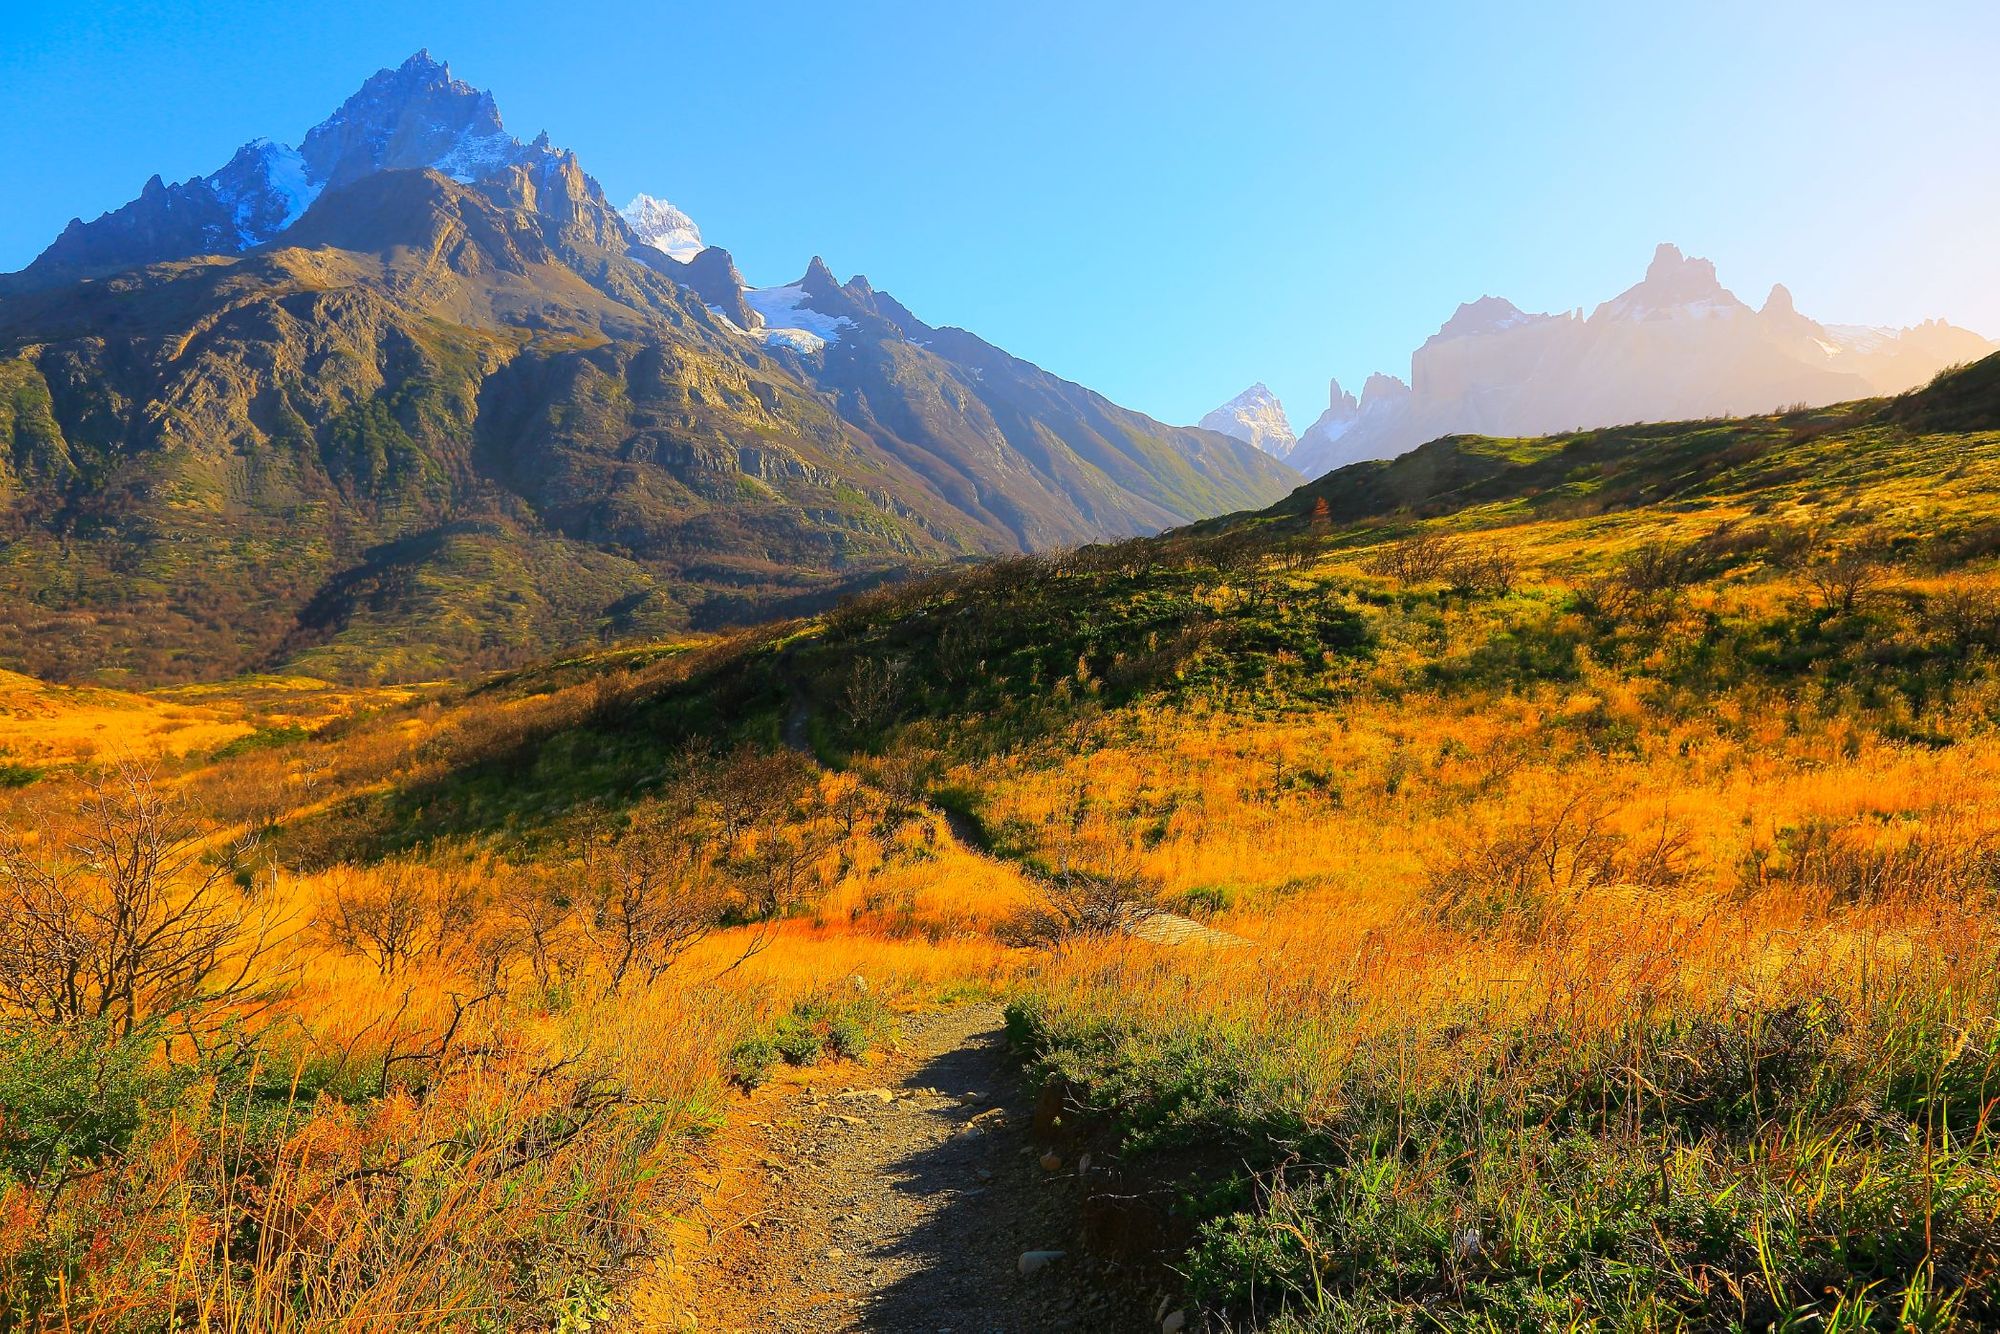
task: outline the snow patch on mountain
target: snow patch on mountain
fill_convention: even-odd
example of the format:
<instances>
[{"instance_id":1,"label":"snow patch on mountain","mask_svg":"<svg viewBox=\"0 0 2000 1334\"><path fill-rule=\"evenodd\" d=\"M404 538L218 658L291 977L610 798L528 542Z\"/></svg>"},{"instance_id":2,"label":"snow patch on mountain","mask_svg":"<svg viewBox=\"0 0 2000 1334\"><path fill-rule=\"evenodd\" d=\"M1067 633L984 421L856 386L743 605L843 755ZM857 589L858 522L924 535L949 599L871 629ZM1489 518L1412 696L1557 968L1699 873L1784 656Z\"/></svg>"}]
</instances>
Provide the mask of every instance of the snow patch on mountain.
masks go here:
<instances>
[{"instance_id":1,"label":"snow patch on mountain","mask_svg":"<svg viewBox=\"0 0 2000 1334\"><path fill-rule=\"evenodd\" d=\"M842 329L852 327L855 322L844 316L829 316L806 305L808 296L802 283L770 288L746 288L742 294L746 305L763 319L763 328L756 333L768 345L786 346L800 352L819 352L826 344L839 342Z\"/></svg>"},{"instance_id":2,"label":"snow patch on mountain","mask_svg":"<svg viewBox=\"0 0 2000 1334\"><path fill-rule=\"evenodd\" d=\"M665 200L641 192L619 212L642 243L684 263L691 260L705 248L699 228L685 212Z\"/></svg>"},{"instance_id":3,"label":"snow patch on mountain","mask_svg":"<svg viewBox=\"0 0 2000 1334\"><path fill-rule=\"evenodd\" d=\"M270 142L264 151L267 176L273 195L283 204L284 210L278 229L282 231L297 222L317 198L323 187L311 181L303 157L296 149Z\"/></svg>"},{"instance_id":4,"label":"snow patch on mountain","mask_svg":"<svg viewBox=\"0 0 2000 1334\"><path fill-rule=\"evenodd\" d=\"M1866 354L1880 352L1895 341L1901 331L1890 327L1846 325L1824 325L1825 340L1831 344L1830 353L1844 352Z\"/></svg>"},{"instance_id":5,"label":"snow patch on mountain","mask_svg":"<svg viewBox=\"0 0 2000 1334\"><path fill-rule=\"evenodd\" d=\"M473 183L521 160L523 147L518 140L503 131L482 133L469 129L458 138L453 147L432 162L435 169L462 184Z\"/></svg>"},{"instance_id":6,"label":"snow patch on mountain","mask_svg":"<svg viewBox=\"0 0 2000 1334\"><path fill-rule=\"evenodd\" d=\"M190 182L188 189L204 190L227 210L234 232L234 247L244 250L263 243L296 222L322 190L312 179L299 151L262 138L244 146L221 170ZM218 245L228 245L232 239L225 233L214 238Z\"/></svg>"}]
</instances>

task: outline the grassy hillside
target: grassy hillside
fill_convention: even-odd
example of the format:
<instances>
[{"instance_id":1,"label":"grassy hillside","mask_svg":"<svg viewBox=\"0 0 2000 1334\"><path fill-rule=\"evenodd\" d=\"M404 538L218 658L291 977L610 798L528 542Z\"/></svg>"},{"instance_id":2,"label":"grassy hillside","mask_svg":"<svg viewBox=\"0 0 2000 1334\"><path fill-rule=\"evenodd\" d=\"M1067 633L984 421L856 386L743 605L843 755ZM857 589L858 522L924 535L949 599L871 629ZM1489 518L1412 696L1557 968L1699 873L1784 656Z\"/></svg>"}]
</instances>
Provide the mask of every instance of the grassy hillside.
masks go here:
<instances>
[{"instance_id":1,"label":"grassy hillside","mask_svg":"<svg viewBox=\"0 0 2000 1334\"><path fill-rule=\"evenodd\" d=\"M1893 404L1526 441L1453 440L1317 482L1272 512L1211 530L990 564L876 591L816 617L551 662L410 699L355 695L317 717L163 759L154 787L183 800L214 856L247 830L261 838L209 892L296 928L253 961L256 991L165 990L107 1047L93 1018L47 1019L1 974L0 1101L9 1131L0 1292L13 1309L136 1329L164 1319L163 1272L181 1309L250 1326L324 1327L390 1311L413 1328L538 1327L614 1314L659 1319L644 1238L699 1198L688 1147L777 1062L836 1060L892 1036L894 1014L976 989L1008 996L1019 1057L1047 1089L1044 1131L1065 1162L1089 1152L1074 1243L1237 1329L1985 1329L2000 1319L2000 1164L1987 1112L2000 1059L2000 801L2000 427L1990 362ZM102 817L77 756L5 794L29 866ZM1121 928L1162 907L1249 942L1238 949L1160 946ZM130 1113L80 1132L46 1107L106 1078Z\"/></svg>"}]
</instances>

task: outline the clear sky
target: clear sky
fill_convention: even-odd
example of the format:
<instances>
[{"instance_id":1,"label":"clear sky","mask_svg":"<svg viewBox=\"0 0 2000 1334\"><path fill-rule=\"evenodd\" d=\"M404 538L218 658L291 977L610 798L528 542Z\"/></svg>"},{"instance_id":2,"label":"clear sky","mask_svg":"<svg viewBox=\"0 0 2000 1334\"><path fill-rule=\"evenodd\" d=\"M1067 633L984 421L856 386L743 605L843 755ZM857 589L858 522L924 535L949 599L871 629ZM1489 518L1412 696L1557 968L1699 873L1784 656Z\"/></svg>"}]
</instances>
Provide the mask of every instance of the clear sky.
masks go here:
<instances>
[{"instance_id":1,"label":"clear sky","mask_svg":"<svg viewBox=\"0 0 2000 1334\"><path fill-rule=\"evenodd\" d=\"M791 280L817 252L843 277L861 271L932 322L962 325L1031 360L1168 420L1189 421L1258 378L1281 393L1301 429L1322 407L1329 374L1354 387L1373 369L1407 374L1409 352L1462 302L1488 292L1546 311L1594 304L1635 281L1661 239L1717 261L1723 281L1754 304L1783 280L1804 312L1830 322L1905 323L1936 315L2000 336L2000 5L1990 0L1878 3L1217 3L1008 0L519 3L4 0L0 5L1 271L22 267L67 221L121 205L155 172L176 180L215 169L251 137L295 142L371 73L423 47L496 96L510 130L573 148L619 203L641 189L676 201L756 284Z\"/></svg>"}]
</instances>

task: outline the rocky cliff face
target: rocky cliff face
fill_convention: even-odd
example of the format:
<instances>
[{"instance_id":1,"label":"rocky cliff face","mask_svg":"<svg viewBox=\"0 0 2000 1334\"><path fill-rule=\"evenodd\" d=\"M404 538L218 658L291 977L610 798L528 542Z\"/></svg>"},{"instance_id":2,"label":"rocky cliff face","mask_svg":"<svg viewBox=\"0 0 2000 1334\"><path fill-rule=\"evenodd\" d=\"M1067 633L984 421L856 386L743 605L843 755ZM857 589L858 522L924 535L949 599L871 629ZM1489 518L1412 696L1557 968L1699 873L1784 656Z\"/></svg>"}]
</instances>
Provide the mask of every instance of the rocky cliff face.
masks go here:
<instances>
[{"instance_id":1,"label":"rocky cliff face","mask_svg":"<svg viewBox=\"0 0 2000 1334\"><path fill-rule=\"evenodd\" d=\"M1337 403L1303 434L1288 461L1311 477L1358 460L1392 457L1426 441L1451 434L1532 435L1638 421L1678 420L1762 412L1793 403L1821 404L1902 391L1924 382L1946 366L1980 358L1996 346L1977 334L1937 322L1901 330L1822 325L1800 314L1781 285L1758 311L1722 287L1713 264L1662 244L1643 280L1589 313L1532 314L1492 296L1465 304L1413 355L1407 391L1385 380L1374 398L1365 390L1358 408Z\"/></svg>"}]
</instances>

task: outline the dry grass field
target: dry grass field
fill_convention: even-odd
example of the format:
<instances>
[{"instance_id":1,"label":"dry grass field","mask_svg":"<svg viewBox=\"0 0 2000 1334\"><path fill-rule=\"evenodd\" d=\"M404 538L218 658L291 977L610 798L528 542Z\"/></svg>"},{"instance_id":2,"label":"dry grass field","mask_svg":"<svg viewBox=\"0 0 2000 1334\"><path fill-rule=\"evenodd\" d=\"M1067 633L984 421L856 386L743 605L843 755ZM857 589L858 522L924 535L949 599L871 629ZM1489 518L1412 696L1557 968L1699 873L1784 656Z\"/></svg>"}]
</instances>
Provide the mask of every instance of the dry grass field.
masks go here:
<instances>
[{"instance_id":1,"label":"dry grass field","mask_svg":"<svg viewBox=\"0 0 2000 1334\"><path fill-rule=\"evenodd\" d=\"M776 1067L847 1061L894 1039L899 1015L973 995L1005 997L1018 1060L1061 1110L1055 1133L1101 1165L1080 1224L1091 1245L1180 1292L1214 1329L1976 1330L2000 1322L2000 1167L1989 1113L2000 1090L2000 671L2000 419L1983 365L1899 403L1524 442L1449 441L1315 485L1269 515L1217 529L913 579L806 622L601 654L454 686L342 692L260 681L133 696L4 682L8 840L0 868L0 1325L57 1329L581 1329L613 1326L687 1198L689 1153ZM1128 930L1159 911L1199 921L1242 943L1162 947Z\"/></svg>"}]
</instances>

